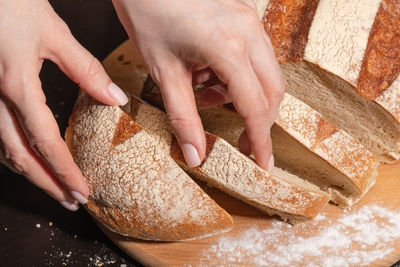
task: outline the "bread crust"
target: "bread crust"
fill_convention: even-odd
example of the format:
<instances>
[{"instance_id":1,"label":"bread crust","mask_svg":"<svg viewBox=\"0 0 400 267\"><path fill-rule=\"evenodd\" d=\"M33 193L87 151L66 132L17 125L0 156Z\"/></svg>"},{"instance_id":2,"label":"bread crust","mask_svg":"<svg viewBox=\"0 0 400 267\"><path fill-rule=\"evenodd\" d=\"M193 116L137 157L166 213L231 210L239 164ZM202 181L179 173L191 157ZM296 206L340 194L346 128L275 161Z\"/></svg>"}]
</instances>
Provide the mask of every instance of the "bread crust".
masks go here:
<instances>
[{"instance_id":1,"label":"bread crust","mask_svg":"<svg viewBox=\"0 0 400 267\"><path fill-rule=\"evenodd\" d=\"M353 84L355 89L364 97L373 100L380 96L384 90L388 88L400 73L400 40L400 2L396 0L383 0L380 5L372 26L370 30L357 82ZM278 0L271 0L268 4L263 20L264 27L272 42L278 61L282 63L292 61L298 61L304 59L304 49L307 44L309 31L314 18L315 12L319 4L319 0L304 0L300 1Z\"/></svg>"},{"instance_id":2,"label":"bread crust","mask_svg":"<svg viewBox=\"0 0 400 267\"><path fill-rule=\"evenodd\" d=\"M90 188L89 202L84 206L94 218L113 231L123 235L146 240L175 241L190 240L228 231L232 228L233 224L232 218L200 189L198 185L166 154L159 148L157 144L146 132L118 107L105 106L95 101L84 93L77 101L69 122L69 126L66 132L66 142L77 164L80 168Z\"/></svg>"},{"instance_id":3,"label":"bread crust","mask_svg":"<svg viewBox=\"0 0 400 267\"><path fill-rule=\"evenodd\" d=\"M270 38L275 51L276 56L279 62L296 61L301 60L303 56L308 34L319 0L302 0L298 1L284 0L270 0L262 21L265 29Z\"/></svg>"},{"instance_id":4,"label":"bread crust","mask_svg":"<svg viewBox=\"0 0 400 267\"><path fill-rule=\"evenodd\" d=\"M399 74L400 70L400 1L396 0L383 0L380 6L370 33L361 68L356 89L361 95L368 99L373 100L380 96L384 90L389 87Z\"/></svg>"}]
</instances>

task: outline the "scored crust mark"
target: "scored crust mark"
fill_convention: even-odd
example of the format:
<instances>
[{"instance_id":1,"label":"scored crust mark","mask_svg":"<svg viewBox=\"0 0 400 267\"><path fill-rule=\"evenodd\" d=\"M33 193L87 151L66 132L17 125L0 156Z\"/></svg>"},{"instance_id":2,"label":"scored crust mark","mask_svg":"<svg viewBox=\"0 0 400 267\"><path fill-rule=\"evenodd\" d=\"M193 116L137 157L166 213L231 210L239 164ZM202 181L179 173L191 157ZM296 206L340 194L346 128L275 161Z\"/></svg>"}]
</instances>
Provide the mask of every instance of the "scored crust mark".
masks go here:
<instances>
[{"instance_id":1,"label":"scored crust mark","mask_svg":"<svg viewBox=\"0 0 400 267\"><path fill-rule=\"evenodd\" d=\"M278 60L280 62L297 61L302 59L307 40L308 34L319 0L301 0L297 1L287 0L270 0L267 10L263 18L263 22L265 30L270 37L272 43Z\"/></svg>"},{"instance_id":2,"label":"scored crust mark","mask_svg":"<svg viewBox=\"0 0 400 267\"><path fill-rule=\"evenodd\" d=\"M357 85L357 91L366 98L373 100L379 96L396 78L400 71L400 1L396 0L384 0L381 4L370 33Z\"/></svg>"},{"instance_id":3,"label":"scored crust mark","mask_svg":"<svg viewBox=\"0 0 400 267\"><path fill-rule=\"evenodd\" d=\"M323 117L321 117L318 123L317 129L316 140L315 146L324 140L330 137L340 129L335 125Z\"/></svg>"},{"instance_id":4,"label":"scored crust mark","mask_svg":"<svg viewBox=\"0 0 400 267\"><path fill-rule=\"evenodd\" d=\"M141 127L132 120L127 114L123 113L120 118L117 124L115 129L113 138L111 143L112 147L114 147L123 143L132 136L141 131Z\"/></svg>"}]
</instances>

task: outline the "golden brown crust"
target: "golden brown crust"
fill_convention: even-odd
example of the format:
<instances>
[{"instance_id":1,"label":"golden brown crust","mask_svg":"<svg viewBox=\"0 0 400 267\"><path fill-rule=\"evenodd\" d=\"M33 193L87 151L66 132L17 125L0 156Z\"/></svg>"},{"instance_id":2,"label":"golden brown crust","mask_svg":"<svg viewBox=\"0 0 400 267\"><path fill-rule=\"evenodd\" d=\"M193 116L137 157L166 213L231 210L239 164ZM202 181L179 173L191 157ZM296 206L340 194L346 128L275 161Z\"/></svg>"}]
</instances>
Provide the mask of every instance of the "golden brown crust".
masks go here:
<instances>
[{"instance_id":1,"label":"golden brown crust","mask_svg":"<svg viewBox=\"0 0 400 267\"><path fill-rule=\"evenodd\" d=\"M383 0L377 14L373 25L371 29L360 72L358 78L356 90L364 97L371 100L376 99L396 78L400 72L400 27L400 2L396 0ZM272 42L279 63L298 61L303 59L304 50L307 43L308 34L319 0L301 0L297 1L289 0L270 0L266 11L263 20L264 27Z\"/></svg>"},{"instance_id":2,"label":"golden brown crust","mask_svg":"<svg viewBox=\"0 0 400 267\"><path fill-rule=\"evenodd\" d=\"M295 1L291 0L270 0L265 14L263 18L264 27L271 40L276 55L279 62L297 61L302 59L307 40L308 34L319 0L299 0Z\"/></svg>"},{"instance_id":3,"label":"golden brown crust","mask_svg":"<svg viewBox=\"0 0 400 267\"><path fill-rule=\"evenodd\" d=\"M127 220L125 215L122 215L128 211L119 209L118 207L109 207L98 201L91 199L90 198L85 207L90 214L110 230L117 233L122 234L136 238L147 240L166 241L184 241L201 238L228 231L232 228L233 223L233 219L222 212L211 215L214 216L207 225L194 224L188 219L183 220L178 226L171 227L166 225L152 226L138 221ZM141 215L137 211L137 209L133 209L129 211L130 213L130 217L140 218ZM205 196L199 196L199 202L204 201ZM134 231L128 231L134 229Z\"/></svg>"},{"instance_id":4,"label":"golden brown crust","mask_svg":"<svg viewBox=\"0 0 400 267\"><path fill-rule=\"evenodd\" d=\"M365 52L360 74L358 79L357 90L361 95L368 99L373 100L379 96L396 78L400 71L400 1L396 0L384 0L381 4L377 14L369 36L367 47Z\"/></svg>"},{"instance_id":5,"label":"golden brown crust","mask_svg":"<svg viewBox=\"0 0 400 267\"><path fill-rule=\"evenodd\" d=\"M112 146L116 146L121 144L123 143L133 135L137 133L141 130L141 127L132 120L128 115L124 113L120 118L116 126L111 144Z\"/></svg>"},{"instance_id":6,"label":"golden brown crust","mask_svg":"<svg viewBox=\"0 0 400 267\"><path fill-rule=\"evenodd\" d=\"M320 143L326 139L330 137L340 129L335 125L323 117L321 116L319 119L317 128L316 139L314 146L316 146Z\"/></svg>"}]
</instances>

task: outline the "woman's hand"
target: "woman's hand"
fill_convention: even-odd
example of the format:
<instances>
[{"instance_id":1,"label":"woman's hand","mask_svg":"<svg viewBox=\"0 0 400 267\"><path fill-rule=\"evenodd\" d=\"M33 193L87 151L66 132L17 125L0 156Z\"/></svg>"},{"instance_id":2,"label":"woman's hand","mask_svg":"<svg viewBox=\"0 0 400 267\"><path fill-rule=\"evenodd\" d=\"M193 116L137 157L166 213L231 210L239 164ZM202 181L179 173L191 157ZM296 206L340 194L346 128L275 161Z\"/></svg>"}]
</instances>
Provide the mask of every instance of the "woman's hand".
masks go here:
<instances>
[{"instance_id":1,"label":"woman's hand","mask_svg":"<svg viewBox=\"0 0 400 267\"><path fill-rule=\"evenodd\" d=\"M153 78L160 86L169 121L174 130L186 160L190 166L198 166L205 155L206 148L204 132L195 104L192 85L206 81L214 74L227 86L227 92L217 87L214 96L221 95L208 100L208 104L217 104L231 100L245 122L246 130L241 136L239 146L242 152L249 154L253 152L259 165L267 170L273 167L273 161L270 128L275 120L284 91L284 85L280 69L275 57L271 43L264 31L259 19L253 0L152 0L113 0L118 15L133 42L142 55Z\"/></svg>"},{"instance_id":2,"label":"woman's hand","mask_svg":"<svg viewBox=\"0 0 400 267\"><path fill-rule=\"evenodd\" d=\"M39 76L43 60L48 59L56 63L62 71L93 97L106 104L113 105L125 104L128 100L124 93L114 84L110 80L99 61L78 43L69 30L66 24L59 18L46 0L0 0L0 161L14 171L24 175L34 184L38 186L70 210L78 210L78 203L86 203L89 192L88 187L78 167L74 162L70 153L60 134L56 121L46 103Z\"/></svg>"}]
</instances>

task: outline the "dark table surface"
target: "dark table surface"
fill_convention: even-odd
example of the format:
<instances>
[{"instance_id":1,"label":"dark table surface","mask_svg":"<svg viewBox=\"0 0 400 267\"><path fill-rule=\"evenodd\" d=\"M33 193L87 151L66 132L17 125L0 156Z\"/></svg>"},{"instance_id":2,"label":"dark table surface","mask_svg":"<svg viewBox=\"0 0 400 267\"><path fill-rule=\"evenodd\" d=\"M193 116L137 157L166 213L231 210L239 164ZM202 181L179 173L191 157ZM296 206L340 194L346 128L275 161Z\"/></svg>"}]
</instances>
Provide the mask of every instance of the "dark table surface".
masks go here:
<instances>
[{"instance_id":1,"label":"dark table surface","mask_svg":"<svg viewBox=\"0 0 400 267\"><path fill-rule=\"evenodd\" d=\"M0 266L140 266L140 264L131 259L119 249L103 234L85 211L81 209L77 212L69 212L40 190L32 185L23 177L11 172L0 164ZM109 0L52 0L50 2L58 14L66 21L75 37L90 51L101 60L127 38ZM55 65L46 61L40 75L47 98L48 104L52 110L60 127L61 134L65 131L68 119L78 92L77 87L57 69ZM395 265L400 266L400 262Z\"/></svg>"},{"instance_id":2,"label":"dark table surface","mask_svg":"<svg viewBox=\"0 0 400 267\"><path fill-rule=\"evenodd\" d=\"M77 213L68 211L40 190L32 185L23 177L11 172L0 164L0 266L141 266L125 254L117 247L102 233L82 207ZM58 14L66 21L74 35L81 43L85 47L101 60L128 37L127 36L116 15L110 0L52 0L50 2ZM48 103L54 114L59 124L61 133L65 131L67 121L77 95L77 86L64 76L53 63L46 62L40 75Z\"/></svg>"}]
</instances>

